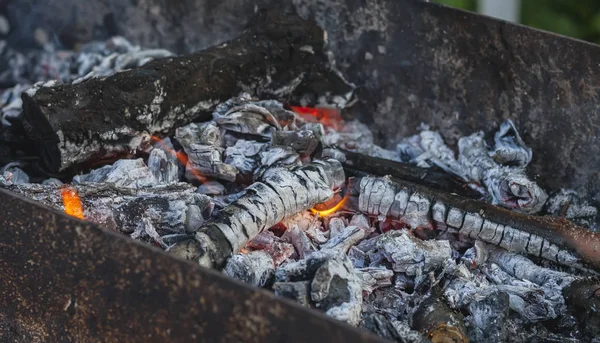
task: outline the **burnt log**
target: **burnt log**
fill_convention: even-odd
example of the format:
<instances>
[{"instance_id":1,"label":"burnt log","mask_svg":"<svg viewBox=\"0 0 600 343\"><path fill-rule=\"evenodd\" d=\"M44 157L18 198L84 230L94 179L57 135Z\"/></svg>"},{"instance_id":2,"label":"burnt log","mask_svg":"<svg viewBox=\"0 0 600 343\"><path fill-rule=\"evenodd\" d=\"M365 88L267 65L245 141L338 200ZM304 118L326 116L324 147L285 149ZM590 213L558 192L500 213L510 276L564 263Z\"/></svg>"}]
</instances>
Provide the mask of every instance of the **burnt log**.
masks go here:
<instances>
[{"instance_id":1,"label":"burnt log","mask_svg":"<svg viewBox=\"0 0 600 343\"><path fill-rule=\"evenodd\" d=\"M459 312L453 311L445 302L441 296L441 292L434 288L430 297L423 301L418 308L413 316L413 322L412 327L425 335L431 342L436 343L448 342L457 343L467 343L466 329L463 315Z\"/></svg>"},{"instance_id":2,"label":"burnt log","mask_svg":"<svg viewBox=\"0 0 600 343\"><path fill-rule=\"evenodd\" d=\"M352 89L330 65L325 46L324 31L313 22L304 20L297 16L271 11L260 13L250 24L248 29L237 38L209 49L189 55L156 60L139 67L104 78L92 78L77 84L35 87L23 94L23 124L29 137L36 145L45 170L55 172L100 155L136 150L145 144L152 135L170 135L178 127L194 121L209 119L213 109L219 104L243 91L264 99L273 98L292 101L297 89L297 100L311 90L328 88L330 94L347 98Z\"/></svg>"},{"instance_id":3,"label":"burnt log","mask_svg":"<svg viewBox=\"0 0 600 343\"><path fill-rule=\"evenodd\" d=\"M511 251L540 257L561 264L587 271L586 264L600 269L600 255L596 252L600 246L600 233L594 232L563 219L549 216L535 216L512 211L477 200L463 197L395 178L387 177L364 177L358 182L354 182L353 193L358 195L357 207L360 211L369 215L384 216L401 221L413 229L426 228L457 232L460 237L479 240L496 245Z\"/></svg>"},{"instance_id":4,"label":"burnt log","mask_svg":"<svg viewBox=\"0 0 600 343\"><path fill-rule=\"evenodd\" d=\"M239 251L261 232L271 227L286 218L307 210L319 203L326 201L334 195L333 191L341 186L345 181L345 176L341 165L337 160L329 159L324 161L316 160L308 165L291 170L284 168L272 168L266 171L260 181L254 183L246 189L243 195L221 211L198 230L192 238L173 247L170 251L178 256L195 261L206 267L221 267L229 256Z\"/></svg>"}]
</instances>

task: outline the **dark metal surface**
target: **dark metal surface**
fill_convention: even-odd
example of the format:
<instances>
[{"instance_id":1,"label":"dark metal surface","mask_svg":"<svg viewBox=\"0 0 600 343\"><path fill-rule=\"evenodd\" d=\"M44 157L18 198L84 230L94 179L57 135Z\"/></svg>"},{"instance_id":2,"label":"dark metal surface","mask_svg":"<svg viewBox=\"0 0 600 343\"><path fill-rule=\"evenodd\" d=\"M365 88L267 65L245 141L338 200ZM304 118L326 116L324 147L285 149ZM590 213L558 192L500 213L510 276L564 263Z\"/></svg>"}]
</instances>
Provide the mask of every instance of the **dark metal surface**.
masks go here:
<instances>
[{"instance_id":1,"label":"dark metal surface","mask_svg":"<svg viewBox=\"0 0 600 343\"><path fill-rule=\"evenodd\" d=\"M391 146L400 137L414 133L421 122L432 124L452 144L461 136L477 130L493 130L506 118L512 119L533 151L532 173L539 175L539 182L545 189L574 188L600 201L600 118L600 47L575 40L416 0L253 0L159 0L137 1L103 0L8 0L7 13L13 29L10 42L31 42L35 28L41 27L61 38L67 44L120 33L145 46L169 48L180 52L203 48L236 36L254 13L255 8L272 6L289 8L308 18L313 18L328 31L330 45L335 54L340 68L359 88L360 100L349 115L367 121L381 141Z\"/></svg>"},{"instance_id":2,"label":"dark metal surface","mask_svg":"<svg viewBox=\"0 0 600 343\"><path fill-rule=\"evenodd\" d=\"M268 293L234 281L213 270L203 269L189 262L177 259L161 251L88 223L77 220L54 210L0 189L0 336L1 342L380 342L375 337L318 313L304 308Z\"/></svg>"}]
</instances>

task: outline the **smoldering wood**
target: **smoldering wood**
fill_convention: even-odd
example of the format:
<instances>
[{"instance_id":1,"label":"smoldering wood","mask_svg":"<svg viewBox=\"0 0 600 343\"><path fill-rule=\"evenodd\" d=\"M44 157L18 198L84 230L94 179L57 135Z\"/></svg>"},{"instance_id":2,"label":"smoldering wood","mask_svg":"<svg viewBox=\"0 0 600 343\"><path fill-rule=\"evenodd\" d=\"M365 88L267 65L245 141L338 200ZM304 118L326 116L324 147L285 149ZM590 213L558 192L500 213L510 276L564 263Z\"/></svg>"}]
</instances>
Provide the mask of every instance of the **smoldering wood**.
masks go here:
<instances>
[{"instance_id":1,"label":"smoldering wood","mask_svg":"<svg viewBox=\"0 0 600 343\"><path fill-rule=\"evenodd\" d=\"M248 242L265 229L269 228L286 218L307 210L315 205L328 199L333 196L333 190L340 187L346 180L340 162L330 159L325 161L316 160L305 166L292 170L273 168L267 171L260 182L256 182L247 188L244 195L219 212L217 216L201 227L192 239L187 242L176 245L171 251L181 257L193 260L204 266L221 266L227 257L243 248Z\"/></svg>"},{"instance_id":2,"label":"smoldering wood","mask_svg":"<svg viewBox=\"0 0 600 343\"><path fill-rule=\"evenodd\" d=\"M452 227L458 231L461 237L481 240L515 252L529 254L558 263L590 272L586 265L593 267L600 267L600 256L594 252L595 247L600 246L600 233L593 232L563 219L546 216L534 216L515 212L480 201L463 197L395 178L389 177L364 177L358 182L354 182L354 194L358 194L358 209L364 213L376 216L387 216L405 221L409 224L418 225L431 225L445 229ZM440 211L432 211L436 208Z\"/></svg>"},{"instance_id":3,"label":"smoldering wood","mask_svg":"<svg viewBox=\"0 0 600 343\"><path fill-rule=\"evenodd\" d=\"M447 173L442 170L433 168L421 168L410 164L373 157L366 155L341 149L339 150L344 156L343 166L349 171L349 175L355 175L356 172L380 176L390 175L397 178L413 182L448 192L462 195L470 198L477 199L481 198L481 194L468 186L468 184L454 176Z\"/></svg>"},{"instance_id":4,"label":"smoldering wood","mask_svg":"<svg viewBox=\"0 0 600 343\"><path fill-rule=\"evenodd\" d=\"M159 236L175 233L185 233L189 221L204 223L211 215L214 205L208 196L196 193L194 187L187 183L176 183L145 188L129 188L103 183L81 183L70 186L76 190L82 202L85 219L100 224L109 229L128 234L138 231L137 235L145 236L155 230ZM18 193L61 211L65 211L61 195L62 185L23 184L6 187L12 191ZM191 207L198 211L190 211Z\"/></svg>"},{"instance_id":5,"label":"smoldering wood","mask_svg":"<svg viewBox=\"0 0 600 343\"><path fill-rule=\"evenodd\" d=\"M228 260L223 270L223 273L229 276L261 288L271 282L274 275L275 264L272 258L268 253L258 250L260 251L253 251L246 254L233 254Z\"/></svg>"},{"instance_id":6,"label":"smoldering wood","mask_svg":"<svg viewBox=\"0 0 600 343\"><path fill-rule=\"evenodd\" d=\"M76 84L41 88L23 96L23 123L31 140L36 143L42 161L48 171L55 172L104 153L136 150L146 142L151 134L171 135L175 128L196 120L207 119L216 105L243 91L265 98L290 99L296 89L303 92L312 92L310 85L327 82L331 93L346 98L353 89L330 66L327 55L323 49L325 44L323 31L315 23L275 11L260 12L245 32L236 39L194 54L157 60L146 64L142 67L121 72L105 78L92 78Z\"/></svg>"},{"instance_id":7,"label":"smoldering wood","mask_svg":"<svg viewBox=\"0 0 600 343\"><path fill-rule=\"evenodd\" d=\"M464 317L460 312L456 312L449 308L441 296L441 292L433 292L427 299L422 302L412 317L412 328L423 333L427 338L433 342L444 342L467 343L468 339L466 333L466 329L464 321Z\"/></svg>"}]
</instances>

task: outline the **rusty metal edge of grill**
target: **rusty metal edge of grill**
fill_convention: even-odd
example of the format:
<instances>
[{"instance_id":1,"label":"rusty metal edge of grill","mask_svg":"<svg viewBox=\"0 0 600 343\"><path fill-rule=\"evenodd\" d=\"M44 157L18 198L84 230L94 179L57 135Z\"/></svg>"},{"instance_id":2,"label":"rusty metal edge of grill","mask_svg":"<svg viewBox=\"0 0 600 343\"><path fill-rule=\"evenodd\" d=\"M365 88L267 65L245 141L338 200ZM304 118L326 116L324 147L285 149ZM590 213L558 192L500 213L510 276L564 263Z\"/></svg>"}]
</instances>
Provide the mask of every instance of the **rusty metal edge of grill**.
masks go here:
<instances>
[{"instance_id":1,"label":"rusty metal edge of grill","mask_svg":"<svg viewBox=\"0 0 600 343\"><path fill-rule=\"evenodd\" d=\"M202 268L190 262L178 259L160 250L107 230L95 224L82 221L0 188L0 271L0 342L182 342L186 341L211 342L301 342L319 340L335 342L384 342L376 336L334 320L316 311L307 309L264 290L257 289L227 277L216 271Z\"/></svg>"}]
</instances>

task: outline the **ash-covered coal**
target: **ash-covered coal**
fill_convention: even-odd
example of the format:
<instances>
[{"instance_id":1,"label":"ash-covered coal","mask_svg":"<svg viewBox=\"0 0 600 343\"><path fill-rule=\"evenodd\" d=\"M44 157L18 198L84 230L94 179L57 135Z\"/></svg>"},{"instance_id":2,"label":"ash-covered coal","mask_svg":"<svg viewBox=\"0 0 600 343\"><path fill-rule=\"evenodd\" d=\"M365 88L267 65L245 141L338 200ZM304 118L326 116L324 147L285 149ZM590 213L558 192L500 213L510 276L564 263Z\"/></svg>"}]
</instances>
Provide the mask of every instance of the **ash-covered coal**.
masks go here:
<instances>
[{"instance_id":1,"label":"ash-covered coal","mask_svg":"<svg viewBox=\"0 0 600 343\"><path fill-rule=\"evenodd\" d=\"M262 287L349 324L370 330L383 337L400 342L450 341L457 342L586 341L600 332L586 323L599 323L596 271L600 260L593 247L600 242L598 235L566 220L594 227L598 213L594 206L567 189L549 196L525 172L533 154L510 121L502 124L490 139L480 132L459 140L457 155L435 131L423 127L420 133L401 142L395 152L376 145L366 124L342 121L337 106L345 104L339 96L325 108L290 107L280 101L259 99L246 92L232 98L213 105L212 119L168 128L172 135L152 136L132 155L104 154L72 173L41 178L29 177L25 163L13 156L0 155L8 161L0 170L0 186L60 210L67 209L61 190L69 184L82 202L84 219L204 265L217 268L227 275L257 287ZM62 83L80 82L144 64L151 59L169 55L163 50L141 50L117 37L109 42L89 44L78 52L63 54L50 50L36 58L14 57L25 63L55 63L48 74L29 73L33 79L24 81L18 67L14 72L15 79L30 84L58 79ZM404 162L429 169L413 169L410 180L375 173L347 151L387 160L387 167L407 167ZM18 117L22 105L19 94L28 88L18 85L4 92L2 137L15 133L14 119ZM475 188L488 203L448 191L457 185ZM425 172L439 166L449 179ZM532 213L549 213L556 217L539 217Z\"/></svg>"}]
</instances>

